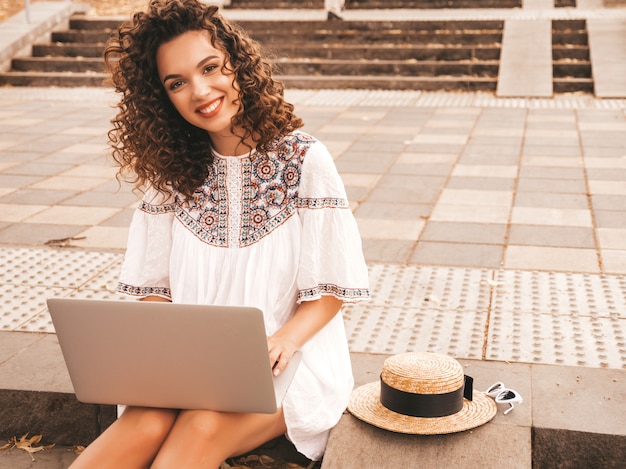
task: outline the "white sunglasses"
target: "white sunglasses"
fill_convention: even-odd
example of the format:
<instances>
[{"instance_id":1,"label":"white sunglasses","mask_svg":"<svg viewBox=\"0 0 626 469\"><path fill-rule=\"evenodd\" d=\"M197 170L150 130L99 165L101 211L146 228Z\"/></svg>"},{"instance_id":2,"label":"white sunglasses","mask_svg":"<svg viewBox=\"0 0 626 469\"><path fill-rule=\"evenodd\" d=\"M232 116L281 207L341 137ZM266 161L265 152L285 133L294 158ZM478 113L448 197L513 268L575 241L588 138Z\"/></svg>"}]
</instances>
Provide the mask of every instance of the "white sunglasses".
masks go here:
<instances>
[{"instance_id":1,"label":"white sunglasses","mask_svg":"<svg viewBox=\"0 0 626 469\"><path fill-rule=\"evenodd\" d=\"M515 403L521 404L523 402L522 397L517 391L510 389L505 387L504 383L500 382L496 382L485 391L485 394L493 398L497 404L508 404L511 406L503 412L505 415L512 411Z\"/></svg>"}]
</instances>

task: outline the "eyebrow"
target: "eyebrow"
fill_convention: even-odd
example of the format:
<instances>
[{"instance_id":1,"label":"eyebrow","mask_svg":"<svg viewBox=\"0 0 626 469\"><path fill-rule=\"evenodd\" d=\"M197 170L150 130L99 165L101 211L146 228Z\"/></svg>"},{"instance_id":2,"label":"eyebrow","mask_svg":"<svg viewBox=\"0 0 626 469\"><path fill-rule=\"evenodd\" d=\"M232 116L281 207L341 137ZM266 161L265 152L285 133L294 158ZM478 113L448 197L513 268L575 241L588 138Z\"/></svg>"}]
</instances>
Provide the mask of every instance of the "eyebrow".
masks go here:
<instances>
[{"instance_id":1,"label":"eyebrow","mask_svg":"<svg viewBox=\"0 0 626 469\"><path fill-rule=\"evenodd\" d=\"M220 58L216 55L210 55L201 60L196 66L196 69L201 68L205 64L211 60ZM180 78L183 76L179 74L171 74L166 76L165 76L162 81L165 84L168 80Z\"/></svg>"}]
</instances>

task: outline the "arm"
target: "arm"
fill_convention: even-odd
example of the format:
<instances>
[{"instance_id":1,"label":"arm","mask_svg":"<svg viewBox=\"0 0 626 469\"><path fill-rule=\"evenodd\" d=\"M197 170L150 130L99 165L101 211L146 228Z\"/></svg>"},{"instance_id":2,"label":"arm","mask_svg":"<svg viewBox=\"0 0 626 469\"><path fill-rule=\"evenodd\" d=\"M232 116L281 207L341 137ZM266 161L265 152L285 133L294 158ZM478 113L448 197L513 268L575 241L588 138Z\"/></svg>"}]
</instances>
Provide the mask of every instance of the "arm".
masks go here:
<instances>
[{"instance_id":1,"label":"arm","mask_svg":"<svg viewBox=\"0 0 626 469\"><path fill-rule=\"evenodd\" d=\"M145 301L164 302L170 302L172 301L165 298L157 296L145 296L147 297L140 298L139 301Z\"/></svg>"},{"instance_id":2,"label":"arm","mask_svg":"<svg viewBox=\"0 0 626 469\"><path fill-rule=\"evenodd\" d=\"M274 366L274 375L278 375L284 369L292 355L329 322L333 319L344 302L332 296L325 296L316 300L302 302L291 319L286 322L274 335L268 338L268 346L270 357L270 361Z\"/></svg>"}]
</instances>

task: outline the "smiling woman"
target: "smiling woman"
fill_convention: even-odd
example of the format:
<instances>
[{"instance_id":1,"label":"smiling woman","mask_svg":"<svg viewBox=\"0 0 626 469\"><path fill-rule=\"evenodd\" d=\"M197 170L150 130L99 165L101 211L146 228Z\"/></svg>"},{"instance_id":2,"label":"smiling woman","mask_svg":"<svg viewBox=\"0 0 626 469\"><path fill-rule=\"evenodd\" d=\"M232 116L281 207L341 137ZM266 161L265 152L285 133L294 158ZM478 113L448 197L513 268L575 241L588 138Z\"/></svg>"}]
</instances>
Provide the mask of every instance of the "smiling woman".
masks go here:
<instances>
[{"instance_id":1,"label":"smiling woman","mask_svg":"<svg viewBox=\"0 0 626 469\"><path fill-rule=\"evenodd\" d=\"M72 468L177 467L215 469L227 458L247 452L284 433L308 459L321 459L330 430L345 411L353 385L350 359L341 311L342 304L369 298L368 277L358 230L332 156L320 141L298 129L304 124L284 98L283 85L272 78L272 67L260 54L260 47L244 31L218 14L218 8L197 0L151 0L146 11L136 13L107 44L104 57L120 100L109 138L121 176L131 180L145 195L132 220L118 290L143 300L183 303L255 306L263 312L267 336L268 359L275 375L279 375L298 349L303 357L280 409L275 414L229 413L195 410L128 408L76 461Z\"/></svg>"}]
</instances>

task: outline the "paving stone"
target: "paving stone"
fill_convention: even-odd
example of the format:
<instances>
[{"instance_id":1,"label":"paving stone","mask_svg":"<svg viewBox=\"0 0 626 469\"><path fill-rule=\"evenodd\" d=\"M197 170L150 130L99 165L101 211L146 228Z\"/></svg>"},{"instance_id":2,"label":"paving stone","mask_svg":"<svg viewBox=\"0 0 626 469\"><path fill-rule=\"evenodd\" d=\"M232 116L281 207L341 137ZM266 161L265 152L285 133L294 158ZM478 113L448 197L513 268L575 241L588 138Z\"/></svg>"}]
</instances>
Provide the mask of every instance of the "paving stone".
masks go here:
<instances>
[{"instance_id":1,"label":"paving stone","mask_svg":"<svg viewBox=\"0 0 626 469\"><path fill-rule=\"evenodd\" d=\"M405 263L408 259L414 247L415 241L389 240L363 239L362 241L364 256L373 262L396 262Z\"/></svg>"},{"instance_id":2,"label":"paving stone","mask_svg":"<svg viewBox=\"0 0 626 469\"><path fill-rule=\"evenodd\" d=\"M521 246L509 245L506 250L503 266L507 269L530 269L543 271L550 270L554 271L577 272L599 272L598 256L594 249L569 248L561 247Z\"/></svg>"},{"instance_id":3,"label":"paving stone","mask_svg":"<svg viewBox=\"0 0 626 469\"><path fill-rule=\"evenodd\" d=\"M77 225L47 224L40 224L21 223L10 225L0 232L0 244L15 245L20 245L41 246L50 240L61 239L75 236L86 228L85 226Z\"/></svg>"},{"instance_id":4,"label":"paving stone","mask_svg":"<svg viewBox=\"0 0 626 469\"><path fill-rule=\"evenodd\" d=\"M487 268L498 268L502 262L502 246L485 244L451 243L425 241L419 243L409 260L409 263L433 265L456 266L471 266Z\"/></svg>"},{"instance_id":5,"label":"paving stone","mask_svg":"<svg viewBox=\"0 0 626 469\"><path fill-rule=\"evenodd\" d=\"M480 223L489 223L504 224L508 222L509 217L510 207L501 205L492 205L494 206L471 204L443 204L439 203L435 207L430 218L433 221Z\"/></svg>"},{"instance_id":6,"label":"paving stone","mask_svg":"<svg viewBox=\"0 0 626 469\"><path fill-rule=\"evenodd\" d=\"M504 245L506 230L506 224L484 223L464 223L429 221L426 226L420 238L423 241L462 243L479 244L495 244Z\"/></svg>"},{"instance_id":7,"label":"paving stone","mask_svg":"<svg viewBox=\"0 0 626 469\"><path fill-rule=\"evenodd\" d=\"M525 191L518 191L515 197L515 205L521 207L536 207L585 210L588 209L588 202L586 194L568 194L547 192Z\"/></svg>"},{"instance_id":8,"label":"paving stone","mask_svg":"<svg viewBox=\"0 0 626 469\"><path fill-rule=\"evenodd\" d=\"M626 226L626 211L614 210L595 210L595 223L598 228L613 228L620 229Z\"/></svg>"},{"instance_id":9,"label":"paving stone","mask_svg":"<svg viewBox=\"0 0 626 469\"><path fill-rule=\"evenodd\" d=\"M587 191L584 180L570 179L551 179L547 178L543 179L537 178L520 178L517 189L521 192L553 192L564 194L585 194Z\"/></svg>"},{"instance_id":10,"label":"paving stone","mask_svg":"<svg viewBox=\"0 0 626 469\"><path fill-rule=\"evenodd\" d=\"M616 250L602 249L600 253L605 271L612 274L623 274L624 270L626 270L626 250Z\"/></svg>"},{"instance_id":11,"label":"paving stone","mask_svg":"<svg viewBox=\"0 0 626 469\"><path fill-rule=\"evenodd\" d=\"M527 225L513 224L510 228L508 239L509 245L531 245L540 246L571 247L591 249L595 248L594 230L592 228L574 227L549 226Z\"/></svg>"}]
</instances>

